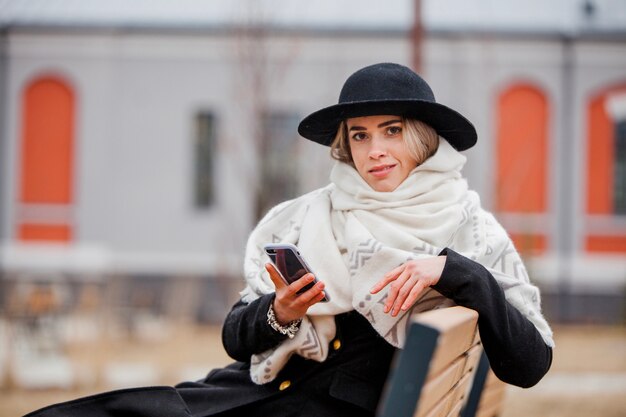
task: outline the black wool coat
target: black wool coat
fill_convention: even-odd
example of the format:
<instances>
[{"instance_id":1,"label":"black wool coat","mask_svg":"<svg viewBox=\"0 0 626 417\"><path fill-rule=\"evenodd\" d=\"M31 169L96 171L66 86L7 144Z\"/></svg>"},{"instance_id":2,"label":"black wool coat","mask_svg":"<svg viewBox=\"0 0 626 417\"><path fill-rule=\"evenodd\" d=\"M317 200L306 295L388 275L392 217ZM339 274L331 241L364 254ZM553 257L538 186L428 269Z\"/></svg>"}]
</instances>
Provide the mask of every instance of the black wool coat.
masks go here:
<instances>
[{"instance_id":1,"label":"black wool coat","mask_svg":"<svg viewBox=\"0 0 626 417\"><path fill-rule=\"evenodd\" d=\"M173 387L151 387L114 391L55 405L31 413L24 417L110 417L131 416L135 417L268 416L280 417L295 416L374 416L384 386L395 349L376 333L367 320L355 311L336 316L337 336L330 342L328 358L322 364L293 355L274 381L261 385L253 384L249 375L251 354L261 353L283 341L287 337L274 331L267 323L267 312L275 294L268 294L248 304L239 301L229 313L223 326L223 343L228 354L237 361L223 368L212 370L203 380L183 383ZM553 350L544 343L534 325L506 301L502 290L493 276L481 265L446 248L442 253L447 259L440 281L434 288L458 304L478 311L481 340L496 376L510 384L526 387L536 384L550 368Z\"/></svg>"},{"instance_id":2,"label":"black wool coat","mask_svg":"<svg viewBox=\"0 0 626 417\"><path fill-rule=\"evenodd\" d=\"M250 355L267 350L269 343L278 343L286 337L274 331L267 323L266 313L275 295L269 294L249 304L238 302L229 313L224 326L223 337L224 345L230 355L241 360L222 368L212 370L203 380L183 383L173 387L151 387L114 391L51 406L28 415L34 417L88 416L92 417L133 416L149 417L253 416L344 416L349 415L374 416L395 349L376 333L366 319L354 311L336 316L337 333L330 345L328 359L321 363L293 355L274 381L260 386L250 380Z\"/></svg>"}]
</instances>

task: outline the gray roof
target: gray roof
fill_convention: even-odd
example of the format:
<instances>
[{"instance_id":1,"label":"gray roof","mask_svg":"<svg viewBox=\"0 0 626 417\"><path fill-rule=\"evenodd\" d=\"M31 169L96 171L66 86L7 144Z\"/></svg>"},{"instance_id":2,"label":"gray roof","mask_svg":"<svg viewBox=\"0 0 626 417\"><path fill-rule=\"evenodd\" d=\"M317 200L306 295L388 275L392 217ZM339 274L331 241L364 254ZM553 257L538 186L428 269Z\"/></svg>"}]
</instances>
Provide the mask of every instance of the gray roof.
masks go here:
<instances>
[{"instance_id":1,"label":"gray roof","mask_svg":"<svg viewBox=\"0 0 626 417\"><path fill-rule=\"evenodd\" d=\"M533 31L546 32L550 31L564 33L617 31L622 32L626 30L626 0L465 0L431 0L426 2L426 7L427 20L437 29L516 31Z\"/></svg>"},{"instance_id":2,"label":"gray roof","mask_svg":"<svg viewBox=\"0 0 626 417\"><path fill-rule=\"evenodd\" d=\"M292 0L0 0L0 22L5 25L23 26L28 25L40 26L44 25L57 26L130 26L185 27L240 25L253 23L280 26L310 26L323 27L352 26L356 27L365 26L376 28L409 27L412 17L412 0L318 0L314 1Z\"/></svg>"},{"instance_id":3,"label":"gray roof","mask_svg":"<svg viewBox=\"0 0 626 417\"><path fill-rule=\"evenodd\" d=\"M274 27L356 30L385 30L406 31L412 26L415 0L150 0L0 0L0 27L69 27L206 28L258 24ZM455 31L505 31L573 33L581 31L626 31L626 0L422 0L422 14L425 27L430 30Z\"/></svg>"}]
</instances>

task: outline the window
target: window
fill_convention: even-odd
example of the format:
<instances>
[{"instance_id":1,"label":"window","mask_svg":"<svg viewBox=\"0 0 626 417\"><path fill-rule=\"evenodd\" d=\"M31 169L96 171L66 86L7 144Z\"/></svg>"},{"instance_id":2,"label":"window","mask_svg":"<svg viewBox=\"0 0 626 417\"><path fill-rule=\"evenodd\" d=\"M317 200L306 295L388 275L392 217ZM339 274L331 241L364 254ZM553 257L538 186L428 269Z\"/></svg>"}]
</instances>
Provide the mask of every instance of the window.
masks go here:
<instances>
[{"instance_id":1,"label":"window","mask_svg":"<svg viewBox=\"0 0 626 417\"><path fill-rule=\"evenodd\" d=\"M547 101L543 92L533 86L525 84L517 84L505 90L499 97L498 106L497 148L498 175L497 180L497 203L498 211L524 213L544 213L547 205L546 199L547 141L549 115Z\"/></svg>"},{"instance_id":2,"label":"window","mask_svg":"<svg viewBox=\"0 0 626 417\"><path fill-rule=\"evenodd\" d=\"M626 228L623 221L626 210L626 83L623 82L605 87L590 98L587 107L587 204L586 211L587 217L585 249L590 252L611 253L626 253Z\"/></svg>"},{"instance_id":3,"label":"window","mask_svg":"<svg viewBox=\"0 0 626 417\"><path fill-rule=\"evenodd\" d=\"M588 173L587 182L587 213L597 215L626 214L626 198L624 189L626 185L626 143L626 84L608 87L591 99L588 106L587 158Z\"/></svg>"},{"instance_id":4,"label":"window","mask_svg":"<svg viewBox=\"0 0 626 417\"><path fill-rule=\"evenodd\" d=\"M74 173L74 138L75 96L72 86L63 79L53 76L44 76L36 79L27 85L23 92L22 104L21 159L19 178L19 205L16 232L17 238L22 241L71 242L73 234L72 215L74 199L73 181Z\"/></svg>"},{"instance_id":5,"label":"window","mask_svg":"<svg viewBox=\"0 0 626 417\"><path fill-rule=\"evenodd\" d=\"M281 202L296 196L298 192L298 147L299 139L297 133L299 118L296 114L280 112L264 114L262 121L262 132L260 148L261 170L261 179L257 201L257 217L261 217L272 207Z\"/></svg>"},{"instance_id":6,"label":"window","mask_svg":"<svg viewBox=\"0 0 626 417\"><path fill-rule=\"evenodd\" d=\"M497 157L496 208L500 217L520 252L538 254L545 252L549 242L543 226L547 208L548 126L550 114L547 98L541 89L527 83L519 82L508 87L499 94L497 105L497 131L496 153Z\"/></svg>"},{"instance_id":7,"label":"window","mask_svg":"<svg viewBox=\"0 0 626 417\"><path fill-rule=\"evenodd\" d=\"M195 118L195 132L194 155L195 160L194 167L194 202L196 207L201 208L206 208L212 205L215 197L214 174L215 136L215 119L212 113L206 112L199 112Z\"/></svg>"}]
</instances>

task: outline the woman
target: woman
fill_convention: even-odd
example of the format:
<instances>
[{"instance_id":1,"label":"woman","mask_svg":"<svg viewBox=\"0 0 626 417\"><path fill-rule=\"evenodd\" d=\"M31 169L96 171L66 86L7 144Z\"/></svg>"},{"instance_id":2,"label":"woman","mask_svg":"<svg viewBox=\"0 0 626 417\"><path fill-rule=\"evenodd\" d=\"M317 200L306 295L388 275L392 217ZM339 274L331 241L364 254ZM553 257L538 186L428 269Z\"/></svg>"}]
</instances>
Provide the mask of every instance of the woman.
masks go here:
<instances>
[{"instance_id":1,"label":"woman","mask_svg":"<svg viewBox=\"0 0 626 417\"><path fill-rule=\"evenodd\" d=\"M91 415L119 415L131 406L133 415L206 416L317 416L374 415L395 349L402 346L410 314L457 303L478 311L480 336L495 373L505 382L525 387L535 385L551 367L553 341L551 331L540 310L538 290L531 284L510 239L492 215L482 209L477 194L469 191L460 171L466 160L459 152L476 144L476 132L471 123L455 111L436 102L428 84L410 69L396 64L384 63L366 67L351 75L343 86L338 103L307 116L298 127L301 136L330 147L337 161L332 171L330 185L274 207L257 226L248 240L244 267L247 285L240 300L229 312L222 331L225 350L238 362L210 372L204 380L180 384L175 388L138 389L114 392L84 400L43 410L42 416L70 415L77 406ZM298 293L315 278L310 273L287 286L263 253L263 245L275 241L294 243L316 273L319 282L306 291ZM327 292L331 297L330 302L320 302Z\"/></svg>"}]
</instances>

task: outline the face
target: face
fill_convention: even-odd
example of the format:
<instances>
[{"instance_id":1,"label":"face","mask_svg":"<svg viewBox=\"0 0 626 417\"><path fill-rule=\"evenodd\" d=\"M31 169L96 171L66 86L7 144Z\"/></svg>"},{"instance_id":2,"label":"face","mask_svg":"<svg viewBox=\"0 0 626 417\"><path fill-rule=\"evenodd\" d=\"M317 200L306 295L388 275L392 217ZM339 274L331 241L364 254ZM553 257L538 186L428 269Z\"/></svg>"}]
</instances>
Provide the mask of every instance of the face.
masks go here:
<instances>
[{"instance_id":1,"label":"face","mask_svg":"<svg viewBox=\"0 0 626 417\"><path fill-rule=\"evenodd\" d=\"M418 165L416 160L411 157L403 137L403 128L402 119L398 116L363 116L365 117L349 118L346 122L351 155L356 169L369 186L376 191L387 192L395 190L408 176L411 171Z\"/></svg>"}]
</instances>

